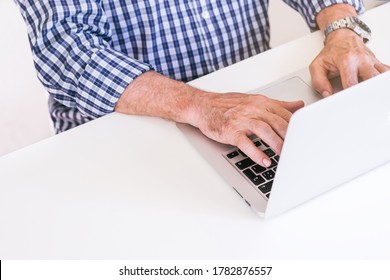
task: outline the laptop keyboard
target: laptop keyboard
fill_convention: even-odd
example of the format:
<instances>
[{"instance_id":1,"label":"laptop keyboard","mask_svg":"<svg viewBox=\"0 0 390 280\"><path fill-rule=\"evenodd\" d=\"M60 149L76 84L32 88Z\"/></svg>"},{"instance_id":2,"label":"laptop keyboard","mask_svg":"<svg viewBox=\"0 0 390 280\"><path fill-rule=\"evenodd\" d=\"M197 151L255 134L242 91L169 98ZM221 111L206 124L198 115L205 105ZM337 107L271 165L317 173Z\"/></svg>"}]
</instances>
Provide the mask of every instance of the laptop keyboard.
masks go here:
<instances>
[{"instance_id":1,"label":"laptop keyboard","mask_svg":"<svg viewBox=\"0 0 390 280\"><path fill-rule=\"evenodd\" d=\"M279 159L279 157L266 143L259 139L252 140L256 146L263 151L266 155L270 157L272 163L270 167L266 168L261 166L250 159L247 155L237 148L233 148L233 149L224 154L225 158L250 182L264 194L266 198L269 198L270 193L272 186Z\"/></svg>"}]
</instances>

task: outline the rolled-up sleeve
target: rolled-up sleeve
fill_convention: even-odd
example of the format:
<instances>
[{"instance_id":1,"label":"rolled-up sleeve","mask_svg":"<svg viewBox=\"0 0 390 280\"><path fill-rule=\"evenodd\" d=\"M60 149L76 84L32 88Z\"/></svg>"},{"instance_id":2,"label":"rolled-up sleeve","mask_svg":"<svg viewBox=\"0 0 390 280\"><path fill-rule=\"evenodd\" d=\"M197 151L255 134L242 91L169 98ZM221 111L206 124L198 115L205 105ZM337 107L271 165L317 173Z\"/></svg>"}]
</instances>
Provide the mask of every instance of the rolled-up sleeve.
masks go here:
<instances>
[{"instance_id":1,"label":"rolled-up sleeve","mask_svg":"<svg viewBox=\"0 0 390 280\"><path fill-rule=\"evenodd\" d=\"M315 20L318 13L323 9L329 6L336 4L348 4L354 7L358 14L364 13L364 6L363 1L355 0L316 0L312 1L300 0L282 0L286 3L301 14L305 19L310 29L313 31L319 29Z\"/></svg>"},{"instance_id":2,"label":"rolled-up sleeve","mask_svg":"<svg viewBox=\"0 0 390 280\"><path fill-rule=\"evenodd\" d=\"M49 0L29 0L21 1L16 1L27 24L29 39L38 76L46 89L56 100L69 107L76 108L84 115L94 118L107 114L113 111L118 100L125 89L136 77L145 72L154 69L151 65L132 58L114 49L111 45L111 33L109 24L99 1L88 0L84 1L74 0L67 1Z\"/></svg>"}]
</instances>

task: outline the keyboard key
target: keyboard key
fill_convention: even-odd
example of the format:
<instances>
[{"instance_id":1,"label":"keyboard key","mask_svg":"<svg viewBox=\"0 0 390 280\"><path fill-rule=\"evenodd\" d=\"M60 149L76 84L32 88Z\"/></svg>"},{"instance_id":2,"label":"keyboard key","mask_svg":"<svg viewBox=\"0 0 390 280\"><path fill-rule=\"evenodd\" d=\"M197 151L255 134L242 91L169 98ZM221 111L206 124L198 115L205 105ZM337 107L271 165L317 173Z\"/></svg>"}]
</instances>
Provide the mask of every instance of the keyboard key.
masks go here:
<instances>
[{"instance_id":1,"label":"keyboard key","mask_svg":"<svg viewBox=\"0 0 390 280\"><path fill-rule=\"evenodd\" d=\"M239 155L240 154L236 151L234 151L232 152L227 154L226 156L230 159L231 159Z\"/></svg>"},{"instance_id":2,"label":"keyboard key","mask_svg":"<svg viewBox=\"0 0 390 280\"><path fill-rule=\"evenodd\" d=\"M267 149L263 151L268 157L271 157L275 155L275 152L270 149Z\"/></svg>"},{"instance_id":3,"label":"keyboard key","mask_svg":"<svg viewBox=\"0 0 390 280\"><path fill-rule=\"evenodd\" d=\"M266 168L261 166L257 164L253 166L252 169L254 172L258 174L266 170Z\"/></svg>"},{"instance_id":4,"label":"keyboard key","mask_svg":"<svg viewBox=\"0 0 390 280\"><path fill-rule=\"evenodd\" d=\"M266 170L268 171L262 173L262 176L268 180L272 180L273 179L275 175L274 171L270 170Z\"/></svg>"},{"instance_id":5,"label":"keyboard key","mask_svg":"<svg viewBox=\"0 0 390 280\"><path fill-rule=\"evenodd\" d=\"M271 162L271 166L270 164L269 168L273 168L273 167L277 166L277 163L272 157Z\"/></svg>"},{"instance_id":6,"label":"keyboard key","mask_svg":"<svg viewBox=\"0 0 390 280\"><path fill-rule=\"evenodd\" d=\"M266 197L269 198L270 197L270 193L266 194Z\"/></svg>"},{"instance_id":7,"label":"keyboard key","mask_svg":"<svg viewBox=\"0 0 390 280\"><path fill-rule=\"evenodd\" d=\"M256 141L253 143L257 146L255 147L260 147L261 146L261 142L260 141Z\"/></svg>"},{"instance_id":8,"label":"keyboard key","mask_svg":"<svg viewBox=\"0 0 390 280\"><path fill-rule=\"evenodd\" d=\"M241 155L246 158L247 157L248 157L243 151L239 150L238 150Z\"/></svg>"},{"instance_id":9,"label":"keyboard key","mask_svg":"<svg viewBox=\"0 0 390 280\"><path fill-rule=\"evenodd\" d=\"M250 158L246 158L246 159L240 161L235 164L240 170L246 169L247 168L255 164Z\"/></svg>"},{"instance_id":10,"label":"keyboard key","mask_svg":"<svg viewBox=\"0 0 390 280\"><path fill-rule=\"evenodd\" d=\"M257 175L251 171L249 168L243 171L243 172L256 186L265 182L265 178L264 180L260 175Z\"/></svg>"},{"instance_id":11,"label":"keyboard key","mask_svg":"<svg viewBox=\"0 0 390 280\"><path fill-rule=\"evenodd\" d=\"M269 181L271 182L267 182L267 183L262 185L258 187L261 192L265 194L269 193L270 192L272 187L273 181Z\"/></svg>"},{"instance_id":12,"label":"keyboard key","mask_svg":"<svg viewBox=\"0 0 390 280\"><path fill-rule=\"evenodd\" d=\"M279 162L279 155L277 155L273 158L278 162Z\"/></svg>"}]
</instances>

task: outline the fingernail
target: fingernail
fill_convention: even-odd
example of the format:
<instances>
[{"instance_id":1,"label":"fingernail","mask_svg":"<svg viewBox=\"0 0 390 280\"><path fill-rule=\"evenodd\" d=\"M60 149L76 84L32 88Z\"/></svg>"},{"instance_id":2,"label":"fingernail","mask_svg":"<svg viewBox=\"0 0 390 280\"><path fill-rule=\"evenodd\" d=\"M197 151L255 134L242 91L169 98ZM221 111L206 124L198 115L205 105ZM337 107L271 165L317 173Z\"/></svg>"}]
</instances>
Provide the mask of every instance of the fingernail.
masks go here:
<instances>
[{"instance_id":1,"label":"fingernail","mask_svg":"<svg viewBox=\"0 0 390 280\"><path fill-rule=\"evenodd\" d=\"M327 91L323 91L322 94L323 97L329 97L331 94Z\"/></svg>"},{"instance_id":2,"label":"fingernail","mask_svg":"<svg viewBox=\"0 0 390 280\"><path fill-rule=\"evenodd\" d=\"M263 164L264 162L265 167L269 167L271 165L271 161L268 159L263 159Z\"/></svg>"}]
</instances>

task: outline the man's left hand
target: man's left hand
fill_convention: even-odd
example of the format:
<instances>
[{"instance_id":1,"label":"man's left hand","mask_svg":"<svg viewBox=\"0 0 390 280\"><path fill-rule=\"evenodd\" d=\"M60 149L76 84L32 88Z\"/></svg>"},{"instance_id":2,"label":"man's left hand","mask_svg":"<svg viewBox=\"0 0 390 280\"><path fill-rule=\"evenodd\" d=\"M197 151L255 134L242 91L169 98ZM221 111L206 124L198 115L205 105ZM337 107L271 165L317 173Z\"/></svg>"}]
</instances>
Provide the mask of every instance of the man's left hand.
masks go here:
<instances>
[{"instance_id":1,"label":"man's left hand","mask_svg":"<svg viewBox=\"0 0 390 280\"><path fill-rule=\"evenodd\" d=\"M348 29L340 29L333 32L328 36L324 48L311 64L310 69L314 88L323 96L326 97L333 94L333 89L329 81L330 78L340 76L343 88L351 87L361 81L368 79L386 71L390 70L390 66L381 63L375 56L372 51L368 48L360 37L352 31Z\"/></svg>"}]
</instances>

